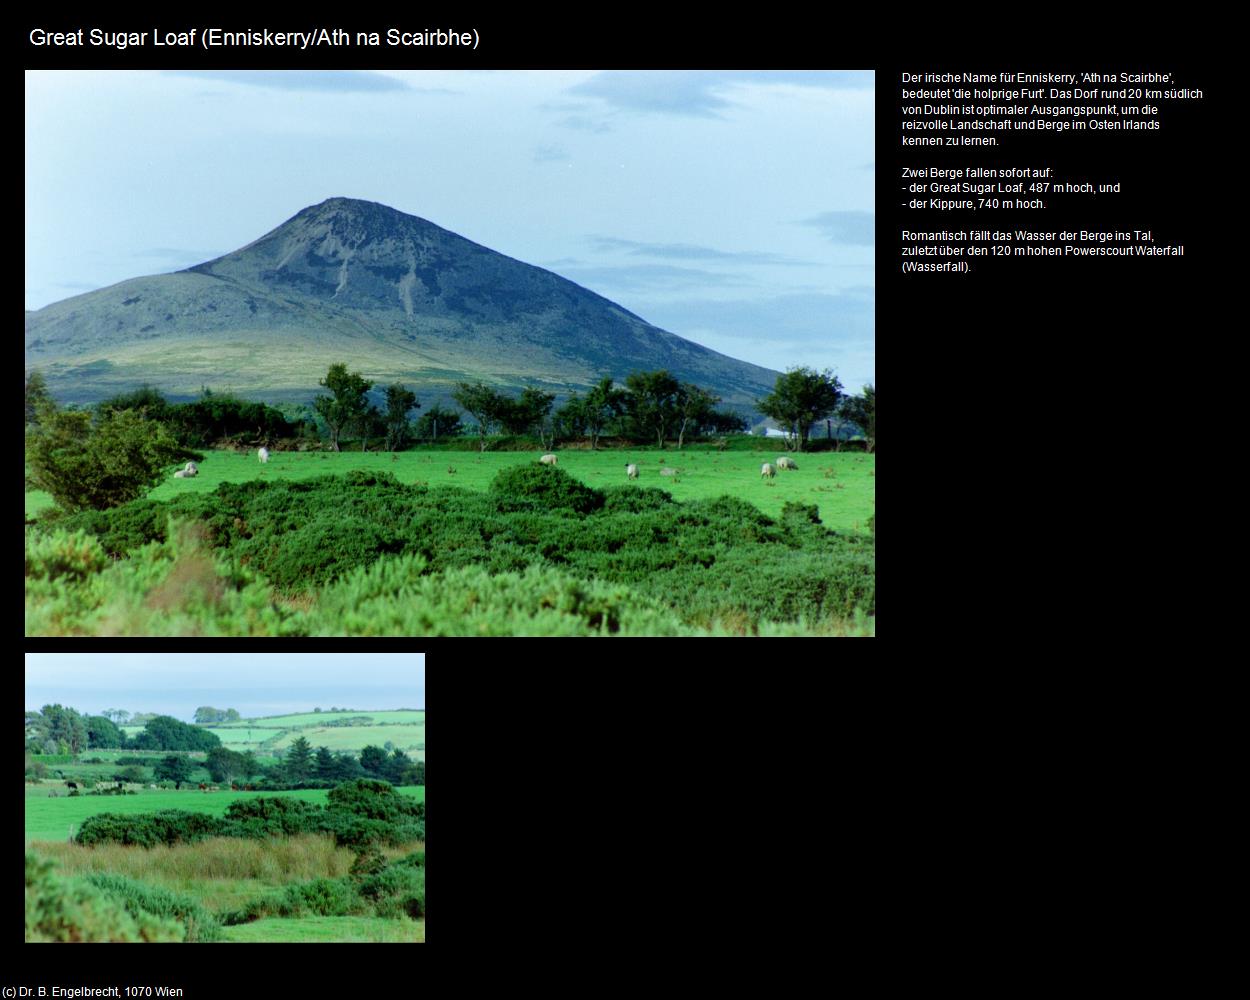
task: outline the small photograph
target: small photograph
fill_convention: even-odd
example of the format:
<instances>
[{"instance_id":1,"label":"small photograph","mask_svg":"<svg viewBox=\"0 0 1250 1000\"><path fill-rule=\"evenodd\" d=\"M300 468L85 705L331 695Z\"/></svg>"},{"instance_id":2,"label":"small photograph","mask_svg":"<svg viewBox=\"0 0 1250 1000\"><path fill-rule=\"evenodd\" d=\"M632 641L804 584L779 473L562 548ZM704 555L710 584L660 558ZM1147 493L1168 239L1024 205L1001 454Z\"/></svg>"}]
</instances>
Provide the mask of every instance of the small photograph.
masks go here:
<instances>
[{"instance_id":1,"label":"small photograph","mask_svg":"<svg viewBox=\"0 0 1250 1000\"><path fill-rule=\"evenodd\" d=\"M25 660L25 942L425 942L425 654L353 653L27 653Z\"/></svg>"},{"instance_id":2,"label":"small photograph","mask_svg":"<svg viewBox=\"0 0 1250 1000\"><path fill-rule=\"evenodd\" d=\"M875 74L871 69L601 71L29 71L25 78L25 396L26 634L32 636L875 636Z\"/></svg>"}]
</instances>

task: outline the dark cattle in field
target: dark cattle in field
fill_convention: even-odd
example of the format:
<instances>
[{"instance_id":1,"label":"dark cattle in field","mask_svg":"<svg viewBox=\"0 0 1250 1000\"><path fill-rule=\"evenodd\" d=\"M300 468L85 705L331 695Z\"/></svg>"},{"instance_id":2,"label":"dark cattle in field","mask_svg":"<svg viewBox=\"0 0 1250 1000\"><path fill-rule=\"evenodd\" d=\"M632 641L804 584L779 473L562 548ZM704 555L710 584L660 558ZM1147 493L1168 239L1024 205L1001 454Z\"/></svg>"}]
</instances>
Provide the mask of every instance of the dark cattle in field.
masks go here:
<instances>
[{"instance_id":1,"label":"dark cattle in field","mask_svg":"<svg viewBox=\"0 0 1250 1000\"><path fill-rule=\"evenodd\" d=\"M208 790L206 784L202 783L200 783L198 787L200 791L204 791L206 792Z\"/></svg>"},{"instance_id":2,"label":"dark cattle in field","mask_svg":"<svg viewBox=\"0 0 1250 1000\"><path fill-rule=\"evenodd\" d=\"M69 789L77 789L78 787L77 783L71 781L67 781L66 784Z\"/></svg>"}]
</instances>

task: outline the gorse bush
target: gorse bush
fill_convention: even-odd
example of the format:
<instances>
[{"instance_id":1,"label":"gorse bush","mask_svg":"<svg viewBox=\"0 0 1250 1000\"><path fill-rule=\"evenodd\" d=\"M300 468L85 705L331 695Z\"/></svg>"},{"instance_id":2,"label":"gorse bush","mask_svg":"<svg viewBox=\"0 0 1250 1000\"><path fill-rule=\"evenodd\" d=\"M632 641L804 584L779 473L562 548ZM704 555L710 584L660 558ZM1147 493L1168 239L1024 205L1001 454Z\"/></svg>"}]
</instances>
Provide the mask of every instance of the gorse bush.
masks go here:
<instances>
[{"instance_id":1,"label":"gorse bush","mask_svg":"<svg viewBox=\"0 0 1250 1000\"><path fill-rule=\"evenodd\" d=\"M114 843L147 847L197 842L212 837L262 838L306 834L332 834L339 846L353 847L380 843L399 844L425 840L425 803L398 794L388 782L359 779L330 790L326 807L290 798L256 797L231 802L223 818L177 810L125 815L102 813L85 819L74 841L85 846Z\"/></svg>"},{"instance_id":2,"label":"gorse bush","mask_svg":"<svg viewBox=\"0 0 1250 1000\"><path fill-rule=\"evenodd\" d=\"M517 465L500 471L490 485L490 492L501 511L552 510L566 509L583 514L600 509L604 504L604 493L587 486L557 466L548 466L536 462Z\"/></svg>"},{"instance_id":3,"label":"gorse bush","mask_svg":"<svg viewBox=\"0 0 1250 1000\"><path fill-rule=\"evenodd\" d=\"M58 530L43 536L38 536L28 541L25 554L25 573L28 578L55 580L63 578L81 580L106 567L110 561L100 541L93 535L81 529L72 531Z\"/></svg>"},{"instance_id":4,"label":"gorse bush","mask_svg":"<svg viewBox=\"0 0 1250 1000\"><path fill-rule=\"evenodd\" d=\"M365 472L306 480L228 484L163 505L135 504L61 519L59 529L96 533L107 553L129 557L78 576L27 575L27 632L40 634L313 635L549 635L774 633L788 623L817 631L875 608L873 535L839 535L820 524L813 506L790 503L776 520L735 496L676 504L665 491L628 485L593 491L558 468L528 463L501 471L487 493L401 484L391 475ZM153 506L192 520L193 528L171 528L154 515ZM36 525L28 539L28 563L42 529Z\"/></svg>"},{"instance_id":5,"label":"gorse bush","mask_svg":"<svg viewBox=\"0 0 1250 1000\"><path fill-rule=\"evenodd\" d=\"M28 852L25 856L25 941L30 942L169 942L186 940L187 929L181 922L143 911L131 915L125 906L97 888L79 879L68 879L56 874L54 864Z\"/></svg>"},{"instance_id":6,"label":"gorse bush","mask_svg":"<svg viewBox=\"0 0 1250 1000\"><path fill-rule=\"evenodd\" d=\"M166 921L175 921L185 929L184 941L193 942L217 941L221 939L220 924L214 916L195 901L163 889L146 885L141 882L117 874L100 873L87 876L87 883L100 891L107 898L121 905L134 918L148 917Z\"/></svg>"},{"instance_id":7,"label":"gorse bush","mask_svg":"<svg viewBox=\"0 0 1250 1000\"><path fill-rule=\"evenodd\" d=\"M207 837L222 835L225 829L225 821L208 815L177 810L165 810L154 813L125 815L110 813L101 813L84 819L75 840L76 844L89 845L113 842L148 847L159 844L192 843Z\"/></svg>"}]
</instances>

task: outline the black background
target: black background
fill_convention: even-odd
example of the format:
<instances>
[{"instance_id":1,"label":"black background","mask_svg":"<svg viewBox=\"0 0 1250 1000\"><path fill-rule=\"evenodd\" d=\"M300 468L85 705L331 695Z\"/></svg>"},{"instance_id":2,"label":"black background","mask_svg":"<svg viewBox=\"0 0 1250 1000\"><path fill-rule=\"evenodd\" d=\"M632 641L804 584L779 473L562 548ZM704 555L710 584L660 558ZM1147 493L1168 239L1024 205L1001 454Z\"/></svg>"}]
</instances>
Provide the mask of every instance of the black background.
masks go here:
<instances>
[{"instance_id":1,"label":"black background","mask_svg":"<svg viewBox=\"0 0 1250 1000\"><path fill-rule=\"evenodd\" d=\"M888 445L880 463L882 636L896 644L883 664L861 646L738 641L598 643L521 640L376 641L358 647L425 652L435 723L436 921L428 949L265 947L145 950L116 974L99 970L103 950L5 952L6 982L176 983L191 997L286 994L282 986L337 984L356 997L464 985L610 987L648 969L663 951L681 963L671 982L695 984L702 969L754 944L800 958L819 953L851 963L889 951L896 971L907 966L889 946L923 917L938 935L973 893L993 916L1018 900L986 873L992 860L1024 885L1013 846L1029 847L1037 829L1014 798L1023 788L1060 816L1085 782L1072 748L1104 753L1096 723L1071 706L1114 703L1102 681L1061 673L1042 685L1031 671L1037 651L1097 650L1116 637L1123 591L1150 585L1124 572L1153 570L1152 516L1166 491L1140 491L1141 398L1163 403L1194 368L1210 363L1221 211L1212 211L1219 70L1183 28L1131 40L1120 30L1040 33L1027 25L971 40L964 33L899 22L833 30L782 13L692 22L628 10L578 18L405 15L401 8L363 24L324 20L351 30L474 24L484 40L477 53L347 49L305 53L257 49L179 54L176 65L150 51L32 50L21 40L26 68L874 68L877 73L877 355ZM1184 242L1184 259L1013 259L996 271L984 257L971 276L899 273L898 231L969 227L969 219L901 210L901 163L986 163L978 149L902 148L896 123L900 71L1031 71L1160 69L1209 94L1204 102L1164 109L1162 132L1008 135L1010 162L1123 183L1123 196L1090 202L1071 218L1076 229L1153 229L1159 242ZM1065 215L1034 212L975 219L978 228L1061 228ZM189 649L189 644L94 640L75 649ZM306 644L219 642L220 649L337 648L354 644L320 640ZM56 17L40 26L128 28L102 16ZM234 20L208 15L134 25L172 30ZM1084 805L1091 824L1116 825L1122 816L1092 796ZM1054 857L1028 877L1065 885ZM1042 762L1038 748L1055 747L1054 720L1063 720L1064 742ZM289 19L268 14L256 20L281 31ZM29 652L68 644L26 639Z\"/></svg>"}]
</instances>

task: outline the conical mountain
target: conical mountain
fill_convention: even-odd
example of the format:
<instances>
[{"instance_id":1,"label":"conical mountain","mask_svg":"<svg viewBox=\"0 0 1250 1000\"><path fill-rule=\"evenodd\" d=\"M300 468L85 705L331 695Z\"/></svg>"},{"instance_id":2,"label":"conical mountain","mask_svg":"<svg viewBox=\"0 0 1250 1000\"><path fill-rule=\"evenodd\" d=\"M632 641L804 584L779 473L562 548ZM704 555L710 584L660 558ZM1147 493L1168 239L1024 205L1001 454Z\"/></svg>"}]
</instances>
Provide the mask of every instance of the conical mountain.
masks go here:
<instances>
[{"instance_id":1,"label":"conical mountain","mask_svg":"<svg viewBox=\"0 0 1250 1000\"><path fill-rule=\"evenodd\" d=\"M381 385L398 380L415 387L423 403L446 395L454 381L480 379L506 390L532 384L561 394L588 386L605 374L621 379L630 371L663 368L720 394L726 403L745 410L772 387L777 373L714 352L652 325L605 298L551 272L499 254L425 220L376 203L334 197L302 211L261 238L232 253L176 273L132 279L25 313L26 367L42 369L55 396L85 403L148 382L174 397L195 395L204 385L270 401L310 399L331 363L344 362Z\"/></svg>"}]
</instances>

